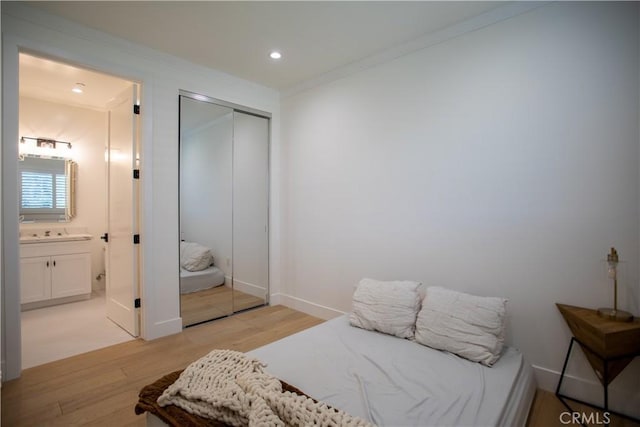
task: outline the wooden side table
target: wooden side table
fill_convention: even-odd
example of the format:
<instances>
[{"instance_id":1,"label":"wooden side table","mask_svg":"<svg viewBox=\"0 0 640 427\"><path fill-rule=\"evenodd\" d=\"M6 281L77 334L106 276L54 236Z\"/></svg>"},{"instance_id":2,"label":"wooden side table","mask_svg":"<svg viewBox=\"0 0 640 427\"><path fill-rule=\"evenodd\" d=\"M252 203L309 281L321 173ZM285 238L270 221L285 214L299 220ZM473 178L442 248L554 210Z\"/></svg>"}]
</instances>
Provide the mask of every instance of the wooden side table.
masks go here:
<instances>
[{"instance_id":1,"label":"wooden side table","mask_svg":"<svg viewBox=\"0 0 640 427\"><path fill-rule=\"evenodd\" d=\"M596 310L561 304L556 304L573 334L556 390L556 395L569 410L573 412L567 403L565 399L569 399L609 412L608 403L608 386L640 352L640 319L632 322L618 322L599 316ZM591 366L603 386L604 396L604 406L601 407L561 394L560 391L574 341L578 342ZM623 414L618 415L640 422L640 420Z\"/></svg>"}]
</instances>

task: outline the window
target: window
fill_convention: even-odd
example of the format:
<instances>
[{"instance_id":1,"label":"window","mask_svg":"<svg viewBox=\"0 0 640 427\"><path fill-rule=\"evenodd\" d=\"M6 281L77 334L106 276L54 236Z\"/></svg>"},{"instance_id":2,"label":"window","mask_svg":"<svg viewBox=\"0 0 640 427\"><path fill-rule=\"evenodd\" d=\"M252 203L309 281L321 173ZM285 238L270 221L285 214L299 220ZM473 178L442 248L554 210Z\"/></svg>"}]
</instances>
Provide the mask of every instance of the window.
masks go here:
<instances>
[{"instance_id":1,"label":"window","mask_svg":"<svg viewBox=\"0 0 640 427\"><path fill-rule=\"evenodd\" d=\"M45 173L41 172L23 171L21 173L22 188L21 209L66 209L66 178L64 174Z\"/></svg>"},{"instance_id":2,"label":"window","mask_svg":"<svg viewBox=\"0 0 640 427\"><path fill-rule=\"evenodd\" d=\"M45 158L30 156L24 156L19 163L20 193L19 198L20 214L22 221L66 221L70 219L69 200L70 189L68 187L67 171L73 162L58 158Z\"/></svg>"}]
</instances>

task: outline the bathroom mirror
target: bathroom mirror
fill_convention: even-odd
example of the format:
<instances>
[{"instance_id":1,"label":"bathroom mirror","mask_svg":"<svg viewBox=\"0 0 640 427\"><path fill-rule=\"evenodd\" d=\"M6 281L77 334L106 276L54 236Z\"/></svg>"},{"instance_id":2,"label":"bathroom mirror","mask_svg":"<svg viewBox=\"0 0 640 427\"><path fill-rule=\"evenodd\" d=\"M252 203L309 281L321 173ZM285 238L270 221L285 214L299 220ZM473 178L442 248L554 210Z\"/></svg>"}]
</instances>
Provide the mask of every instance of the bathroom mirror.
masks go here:
<instances>
[{"instance_id":1,"label":"bathroom mirror","mask_svg":"<svg viewBox=\"0 0 640 427\"><path fill-rule=\"evenodd\" d=\"M75 191L77 176L77 164L71 160L58 157L44 157L36 155L24 154L19 157L18 167L19 179L19 213L21 222L68 222L75 216Z\"/></svg>"},{"instance_id":2,"label":"bathroom mirror","mask_svg":"<svg viewBox=\"0 0 640 427\"><path fill-rule=\"evenodd\" d=\"M243 112L236 106L185 92L180 98L180 294L182 325L187 326L222 317L250 308L266 304L268 300L268 186L269 118Z\"/></svg>"}]
</instances>

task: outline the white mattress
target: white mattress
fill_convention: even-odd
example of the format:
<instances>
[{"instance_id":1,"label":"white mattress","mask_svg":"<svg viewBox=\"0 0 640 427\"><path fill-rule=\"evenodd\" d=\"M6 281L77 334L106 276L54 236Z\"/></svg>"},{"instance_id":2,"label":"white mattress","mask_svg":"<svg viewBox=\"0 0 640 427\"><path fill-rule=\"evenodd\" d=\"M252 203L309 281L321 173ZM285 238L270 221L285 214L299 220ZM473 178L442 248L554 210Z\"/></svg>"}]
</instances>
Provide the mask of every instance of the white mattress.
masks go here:
<instances>
[{"instance_id":1,"label":"white mattress","mask_svg":"<svg viewBox=\"0 0 640 427\"><path fill-rule=\"evenodd\" d=\"M183 294L190 293L210 288L224 284L225 280L225 276L221 269L214 266L213 266L201 271L191 272L181 268L180 273L180 293Z\"/></svg>"},{"instance_id":2,"label":"white mattress","mask_svg":"<svg viewBox=\"0 0 640 427\"><path fill-rule=\"evenodd\" d=\"M248 353L267 363L267 371L279 378L299 388L312 397L381 426L507 426L524 425L536 388L532 370L515 348L506 347L502 356L491 368L466 360L445 352L437 351L408 340L351 327L345 315L260 348Z\"/></svg>"}]
</instances>

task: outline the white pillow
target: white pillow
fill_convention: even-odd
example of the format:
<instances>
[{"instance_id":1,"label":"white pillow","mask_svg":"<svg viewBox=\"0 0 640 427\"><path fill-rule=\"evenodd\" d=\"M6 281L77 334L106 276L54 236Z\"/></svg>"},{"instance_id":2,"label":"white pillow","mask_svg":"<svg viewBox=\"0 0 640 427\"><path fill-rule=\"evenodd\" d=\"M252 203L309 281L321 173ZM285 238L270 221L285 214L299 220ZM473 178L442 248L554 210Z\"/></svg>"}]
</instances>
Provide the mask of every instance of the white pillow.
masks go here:
<instances>
[{"instance_id":1,"label":"white pillow","mask_svg":"<svg viewBox=\"0 0 640 427\"><path fill-rule=\"evenodd\" d=\"M201 271L213 264L213 257L210 251L210 249L197 243L191 242L186 242L182 241L180 245L180 263L182 268L189 271Z\"/></svg>"},{"instance_id":2,"label":"white pillow","mask_svg":"<svg viewBox=\"0 0 640 427\"><path fill-rule=\"evenodd\" d=\"M420 283L411 281L390 281L384 282L366 278L361 280L357 286L353 296L353 310L349 317L351 325L369 330L373 330L404 338L410 338L414 336L416 316L420 309L421 299L419 293Z\"/></svg>"},{"instance_id":3,"label":"white pillow","mask_svg":"<svg viewBox=\"0 0 640 427\"><path fill-rule=\"evenodd\" d=\"M476 362L489 366L493 365L499 358L504 344L505 312L506 299L494 297L479 297L438 287L429 287L422 303L422 308L417 317L415 338L418 343L434 348L447 351Z\"/></svg>"}]
</instances>

